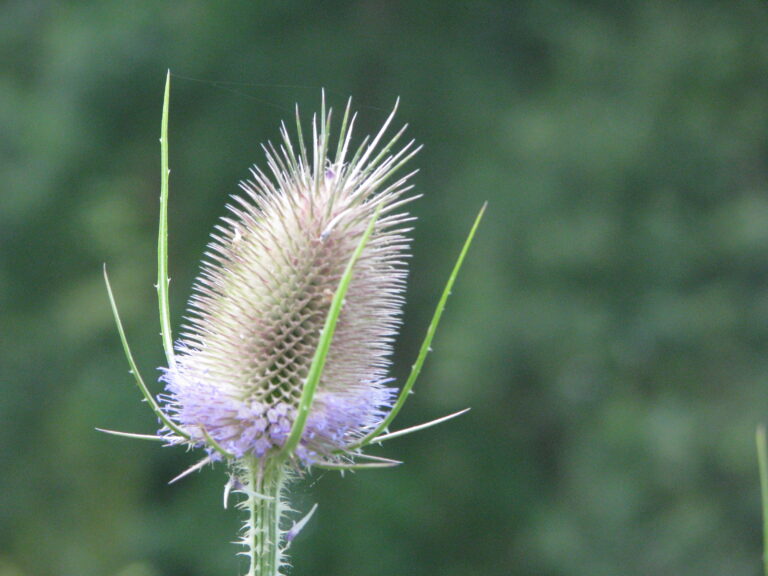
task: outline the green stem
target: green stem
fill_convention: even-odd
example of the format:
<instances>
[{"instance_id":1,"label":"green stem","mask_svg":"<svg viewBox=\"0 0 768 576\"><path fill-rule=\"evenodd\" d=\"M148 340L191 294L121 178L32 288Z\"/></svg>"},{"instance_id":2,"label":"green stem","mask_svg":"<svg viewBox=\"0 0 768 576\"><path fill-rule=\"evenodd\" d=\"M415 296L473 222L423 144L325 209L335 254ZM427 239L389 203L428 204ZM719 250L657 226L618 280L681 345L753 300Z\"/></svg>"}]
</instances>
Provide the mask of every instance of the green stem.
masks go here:
<instances>
[{"instance_id":1,"label":"green stem","mask_svg":"<svg viewBox=\"0 0 768 576\"><path fill-rule=\"evenodd\" d=\"M757 427L756 436L757 452L760 478L763 519L763 554L764 574L768 576L768 444L766 440L766 426L761 424Z\"/></svg>"},{"instance_id":2,"label":"green stem","mask_svg":"<svg viewBox=\"0 0 768 576\"><path fill-rule=\"evenodd\" d=\"M280 576L280 567L284 564L283 551L283 534L280 528L282 518L288 507L282 497L285 486L289 478L289 471L283 459L261 459L249 458L244 461L240 479L244 485L241 491L247 496L241 506L247 510L248 517L242 542L246 549L246 555L251 559L247 576Z\"/></svg>"}]
</instances>

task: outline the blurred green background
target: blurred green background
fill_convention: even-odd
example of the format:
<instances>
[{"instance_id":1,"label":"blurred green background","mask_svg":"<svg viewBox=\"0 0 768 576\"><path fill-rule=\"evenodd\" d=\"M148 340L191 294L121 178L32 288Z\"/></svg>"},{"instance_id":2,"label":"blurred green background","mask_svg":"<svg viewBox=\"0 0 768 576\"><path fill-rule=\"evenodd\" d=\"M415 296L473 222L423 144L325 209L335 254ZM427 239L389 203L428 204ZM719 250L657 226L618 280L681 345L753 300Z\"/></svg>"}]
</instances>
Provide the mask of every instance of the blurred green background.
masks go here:
<instances>
[{"instance_id":1,"label":"blurred green background","mask_svg":"<svg viewBox=\"0 0 768 576\"><path fill-rule=\"evenodd\" d=\"M178 325L209 233L249 166L262 160L261 143L278 138L279 120L290 119L295 101L308 113L318 108L321 86L337 110L350 95L361 114L358 136L378 127L399 95L402 99L399 119L425 148L417 159L418 221L404 329L397 348L395 375L402 381L462 239L483 200L491 203L416 392L400 421L405 426L471 405L471 413L442 427L391 443L379 453L407 461L398 469L348 475L314 474L296 487L298 509L320 508L293 548L294 575L445 576L759 575L761 570L759 491L753 439L756 423L768 419L768 4L763 1L727 2L490 1L56 2L5 0L0 10L0 576L233 576L246 570L234 544L240 515L220 505L225 475L220 466L167 486L197 455L98 434L94 426L151 433L156 425L127 373L100 274L107 261L136 358L151 381L163 361L153 286L159 183L159 127L165 70L171 68L171 262L173 318Z\"/></svg>"}]
</instances>

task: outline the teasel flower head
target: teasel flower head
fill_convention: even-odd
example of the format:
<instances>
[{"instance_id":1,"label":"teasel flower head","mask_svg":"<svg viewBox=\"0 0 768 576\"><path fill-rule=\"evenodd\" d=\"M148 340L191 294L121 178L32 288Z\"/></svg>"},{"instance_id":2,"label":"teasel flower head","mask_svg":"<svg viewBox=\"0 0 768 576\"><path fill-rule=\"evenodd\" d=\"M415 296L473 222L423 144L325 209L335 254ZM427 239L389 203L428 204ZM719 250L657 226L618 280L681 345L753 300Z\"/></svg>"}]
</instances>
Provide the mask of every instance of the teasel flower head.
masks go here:
<instances>
[{"instance_id":1,"label":"teasel flower head","mask_svg":"<svg viewBox=\"0 0 768 576\"><path fill-rule=\"evenodd\" d=\"M292 428L332 299L347 265L376 214L375 227L357 260L295 456L306 464L334 459L376 427L391 407L396 394L387 376L393 341L399 327L407 270L409 218L402 206L415 197L409 194L411 173L395 178L393 173L418 150L411 141L397 151L393 148L403 131L382 145L391 115L378 135L351 152L350 145L355 118L347 107L338 139L331 151L331 115L324 108L320 118L313 121L310 147L305 146L297 113L298 141L294 141L283 124L281 146L265 145L266 168L253 168L251 178L241 184L242 194L234 196L227 216L217 225L189 305L188 321L176 346L175 362L164 371L166 410L191 437L192 444L210 448L210 440L235 457L266 457L281 450ZM171 442L174 431L165 429Z\"/></svg>"},{"instance_id":2,"label":"teasel flower head","mask_svg":"<svg viewBox=\"0 0 768 576\"><path fill-rule=\"evenodd\" d=\"M399 328L406 280L411 218L403 207L414 198L409 181L414 172L398 175L398 170L419 150L412 142L396 147L405 128L384 139L395 114L394 110L376 136L351 146L355 118L347 104L337 138L331 138L331 115L322 104L320 118L313 118L309 147L303 135L297 110L297 137L293 140L283 124L279 146L265 145L266 167L252 169L252 177L241 184L242 193L233 197L227 214L216 227L189 304L186 326L174 347L171 335L167 261L169 72L166 83L161 134L161 190L157 284L161 330L167 365L161 372L166 391L156 399L144 382L131 352L105 268L104 278L118 331L135 383L163 427L153 435L103 430L118 435L206 449L208 455L176 479L217 460L226 460L230 477L225 489L225 507L231 490L242 495L237 506L248 512L240 540L250 561L248 576L278 576L286 565L286 549L316 509L289 527L284 521L291 512L285 492L293 476L307 466L350 469L389 467L400 462L363 453L363 448L438 424L462 414L465 410L393 433L387 429L409 397L427 355L447 300L486 207L481 209L448 279L407 380L397 391L388 377L393 342Z\"/></svg>"}]
</instances>

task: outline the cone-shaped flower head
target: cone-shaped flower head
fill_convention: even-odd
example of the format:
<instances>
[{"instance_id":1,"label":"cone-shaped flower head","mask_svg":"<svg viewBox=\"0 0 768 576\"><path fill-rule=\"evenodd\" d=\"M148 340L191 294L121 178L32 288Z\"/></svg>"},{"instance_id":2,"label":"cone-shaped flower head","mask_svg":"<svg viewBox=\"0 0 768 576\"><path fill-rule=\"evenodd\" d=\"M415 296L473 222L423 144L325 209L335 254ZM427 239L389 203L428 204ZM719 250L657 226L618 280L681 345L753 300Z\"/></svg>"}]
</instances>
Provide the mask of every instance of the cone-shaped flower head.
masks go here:
<instances>
[{"instance_id":1,"label":"cone-shaped flower head","mask_svg":"<svg viewBox=\"0 0 768 576\"><path fill-rule=\"evenodd\" d=\"M210 445L209 438L235 457L263 457L280 448L288 437L329 308L341 277L377 209L379 214L373 233L357 261L323 371L296 454L306 463L328 458L372 430L389 410L395 393L386 380L393 340L399 326L406 277L407 215L400 209L409 199L408 175L393 180L392 174L417 151L411 144L392 150L402 131L382 144L392 114L378 135L351 152L350 141L354 120L346 109L339 136L331 153L330 120L323 107L320 122L313 121L311 147L305 146L297 113L298 139L293 144L283 124L281 146L265 146L267 170L253 168L252 179L241 184L244 194L235 197L213 235L189 306L188 323L176 347L175 362L164 371L165 400L172 416L198 446Z\"/></svg>"}]
</instances>

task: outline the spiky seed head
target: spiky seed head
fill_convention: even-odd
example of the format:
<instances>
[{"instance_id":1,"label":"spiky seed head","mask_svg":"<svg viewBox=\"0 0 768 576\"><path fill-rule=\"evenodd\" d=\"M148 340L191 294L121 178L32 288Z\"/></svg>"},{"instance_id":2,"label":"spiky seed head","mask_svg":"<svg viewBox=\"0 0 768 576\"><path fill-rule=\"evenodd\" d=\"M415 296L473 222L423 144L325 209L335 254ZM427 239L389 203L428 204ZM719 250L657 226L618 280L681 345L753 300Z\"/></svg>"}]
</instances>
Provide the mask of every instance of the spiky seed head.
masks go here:
<instances>
[{"instance_id":1,"label":"spiky seed head","mask_svg":"<svg viewBox=\"0 0 768 576\"><path fill-rule=\"evenodd\" d=\"M394 115L394 110L376 137L366 140L351 154L350 141L355 119L347 105L334 155L329 154L331 117L323 105L320 122L314 117L309 157L297 113L298 138L296 147L283 124L280 147L264 146L267 169L252 168L252 179L240 184L244 193L233 197L228 213L216 227L189 305L188 322L177 345L176 363L164 370L165 400L171 414L197 445L206 446L206 435L235 456L265 457L285 444L332 299L344 271L378 207L381 211L373 233L357 262L307 422L296 455L307 464L339 452L377 425L392 406L394 392L387 377L393 341L399 327L407 271L405 262L409 245L407 223L412 219L401 209L410 197L409 174L393 180L393 173L419 150L411 142L394 151L404 127L385 143L382 139Z\"/></svg>"}]
</instances>

